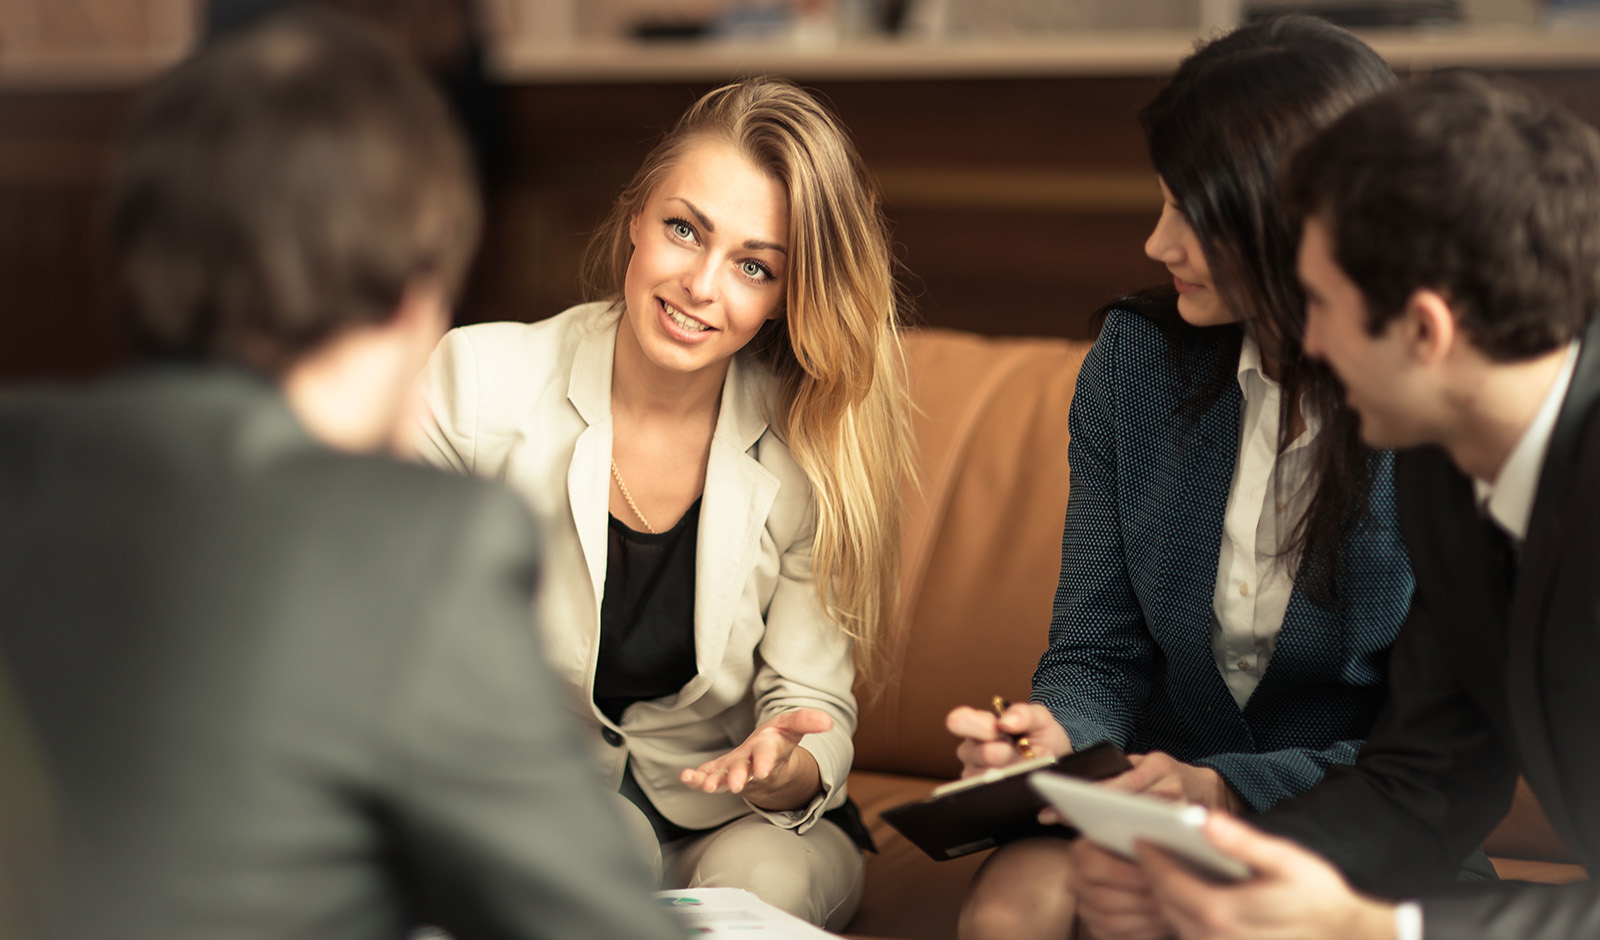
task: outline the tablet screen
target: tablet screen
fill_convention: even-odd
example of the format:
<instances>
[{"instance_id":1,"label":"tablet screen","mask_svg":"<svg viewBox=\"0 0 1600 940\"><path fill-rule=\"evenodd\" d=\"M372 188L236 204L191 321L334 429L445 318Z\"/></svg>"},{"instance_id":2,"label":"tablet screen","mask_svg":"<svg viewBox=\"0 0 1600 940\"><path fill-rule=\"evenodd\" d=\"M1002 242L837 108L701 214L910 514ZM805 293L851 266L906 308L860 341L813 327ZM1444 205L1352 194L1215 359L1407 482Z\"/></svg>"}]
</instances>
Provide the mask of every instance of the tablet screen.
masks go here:
<instances>
[{"instance_id":1,"label":"tablet screen","mask_svg":"<svg viewBox=\"0 0 1600 940\"><path fill-rule=\"evenodd\" d=\"M1225 880L1240 880L1251 876L1250 868L1214 848L1201 831L1208 812L1203 806L1165 801L1147 796L1125 793L1076 779L1038 772L1029 777L1029 783L1086 837L1107 850L1130 859L1134 857L1134 843L1143 841L1158 845L1188 862L1203 874Z\"/></svg>"}]
</instances>

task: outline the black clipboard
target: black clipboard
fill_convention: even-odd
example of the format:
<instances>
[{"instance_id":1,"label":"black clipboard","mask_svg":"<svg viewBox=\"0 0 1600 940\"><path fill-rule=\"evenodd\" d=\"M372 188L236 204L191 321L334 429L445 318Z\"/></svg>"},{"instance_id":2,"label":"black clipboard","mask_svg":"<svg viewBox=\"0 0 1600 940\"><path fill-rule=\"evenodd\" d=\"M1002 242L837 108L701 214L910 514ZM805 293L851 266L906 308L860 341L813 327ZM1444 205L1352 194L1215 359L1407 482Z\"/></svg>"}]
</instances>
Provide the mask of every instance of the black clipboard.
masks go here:
<instances>
[{"instance_id":1,"label":"black clipboard","mask_svg":"<svg viewBox=\"0 0 1600 940\"><path fill-rule=\"evenodd\" d=\"M1058 759L1038 758L937 787L929 797L882 811L882 818L936 861L948 860L1030 836L1062 834L1062 827L1041 825L1037 820L1038 812L1050 804L1028 784L1028 774L1041 771L1094 781L1114 776L1133 767L1122 751L1113 744L1103 743Z\"/></svg>"}]
</instances>

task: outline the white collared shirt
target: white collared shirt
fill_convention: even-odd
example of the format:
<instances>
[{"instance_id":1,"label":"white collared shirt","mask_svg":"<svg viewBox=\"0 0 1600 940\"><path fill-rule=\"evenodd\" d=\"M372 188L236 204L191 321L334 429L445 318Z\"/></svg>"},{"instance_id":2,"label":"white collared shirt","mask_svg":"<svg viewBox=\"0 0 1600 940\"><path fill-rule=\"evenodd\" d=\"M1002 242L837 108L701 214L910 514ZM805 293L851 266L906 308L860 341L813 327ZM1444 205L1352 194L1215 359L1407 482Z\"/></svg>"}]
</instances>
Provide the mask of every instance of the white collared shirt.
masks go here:
<instances>
[{"instance_id":1,"label":"white collared shirt","mask_svg":"<svg viewBox=\"0 0 1600 940\"><path fill-rule=\"evenodd\" d=\"M1395 940L1423 940L1423 917L1420 903L1414 899L1399 903L1395 910Z\"/></svg>"},{"instance_id":2,"label":"white collared shirt","mask_svg":"<svg viewBox=\"0 0 1600 940\"><path fill-rule=\"evenodd\" d=\"M1575 340L1569 346L1562 366L1533 419L1510 453L1494 481L1473 480L1478 503L1499 526L1509 534L1518 546L1525 540L1541 471L1558 415L1574 373L1580 344Z\"/></svg>"},{"instance_id":3,"label":"white collared shirt","mask_svg":"<svg viewBox=\"0 0 1600 940\"><path fill-rule=\"evenodd\" d=\"M1307 418L1306 429L1278 454L1281 386L1264 373L1258 344L1247 336L1242 344L1236 376L1243 398L1240 447L1225 513L1214 599L1212 646L1218 667L1238 706L1242 709L1268 667L1293 588L1294 570L1278 552L1307 508L1313 489L1305 485L1311 471L1309 445L1320 429L1314 415Z\"/></svg>"}]
</instances>

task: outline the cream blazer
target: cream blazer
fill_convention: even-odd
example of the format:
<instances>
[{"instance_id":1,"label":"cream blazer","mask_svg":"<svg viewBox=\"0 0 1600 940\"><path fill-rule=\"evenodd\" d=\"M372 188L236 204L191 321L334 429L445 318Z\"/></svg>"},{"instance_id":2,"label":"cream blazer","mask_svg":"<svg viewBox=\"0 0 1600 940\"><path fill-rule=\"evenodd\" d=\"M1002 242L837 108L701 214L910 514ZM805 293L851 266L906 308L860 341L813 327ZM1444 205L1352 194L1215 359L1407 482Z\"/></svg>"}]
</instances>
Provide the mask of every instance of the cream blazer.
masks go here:
<instances>
[{"instance_id":1,"label":"cream blazer","mask_svg":"<svg viewBox=\"0 0 1600 940\"><path fill-rule=\"evenodd\" d=\"M570 704L610 785L618 787L630 756L639 783L665 817L687 828L709 828L755 810L781 826L807 830L824 811L843 803L856 720L850 640L826 616L810 574L815 511L810 483L785 446L768 430L763 405L770 373L752 359L737 355L728 370L708 460L697 538L694 626L697 673L675 696L633 704L614 725L592 703L606 565L613 430L610 393L618 311L609 303L590 303L537 323L492 323L456 329L446 335L425 370L426 403L418 450L430 464L505 482L527 500L544 524L546 556L539 615L552 664L570 687ZM806 807L780 814L758 810L734 794L709 795L684 788L677 775L739 745L760 721L805 706L830 714L834 728L802 741L819 765L824 791Z\"/></svg>"}]
</instances>

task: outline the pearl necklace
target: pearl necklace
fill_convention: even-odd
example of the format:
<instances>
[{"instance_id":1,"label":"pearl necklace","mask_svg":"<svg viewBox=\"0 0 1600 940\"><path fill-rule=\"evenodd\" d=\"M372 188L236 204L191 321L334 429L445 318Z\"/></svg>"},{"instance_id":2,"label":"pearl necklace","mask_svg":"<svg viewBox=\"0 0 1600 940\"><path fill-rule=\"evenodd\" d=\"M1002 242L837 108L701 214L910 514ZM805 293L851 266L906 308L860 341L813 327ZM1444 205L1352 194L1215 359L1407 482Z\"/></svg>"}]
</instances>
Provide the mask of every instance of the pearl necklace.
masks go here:
<instances>
[{"instance_id":1,"label":"pearl necklace","mask_svg":"<svg viewBox=\"0 0 1600 940\"><path fill-rule=\"evenodd\" d=\"M622 478L613 457L610 465L612 474L628 506L644 527L649 534L657 534L655 529L643 515Z\"/></svg>"}]
</instances>

